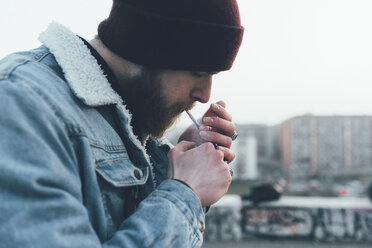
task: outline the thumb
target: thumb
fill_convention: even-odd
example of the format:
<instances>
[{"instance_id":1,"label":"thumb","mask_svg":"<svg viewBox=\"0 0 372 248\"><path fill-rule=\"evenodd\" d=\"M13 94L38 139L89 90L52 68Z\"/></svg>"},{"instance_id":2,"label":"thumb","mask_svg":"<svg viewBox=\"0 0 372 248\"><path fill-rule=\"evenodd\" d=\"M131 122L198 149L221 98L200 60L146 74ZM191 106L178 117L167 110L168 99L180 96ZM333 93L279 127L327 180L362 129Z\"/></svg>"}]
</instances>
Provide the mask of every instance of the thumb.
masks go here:
<instances>
[{"instance_id":1,"label":"thumb","mask_svg":"<svg viewBox=\"0 0 372 248\"><path fill-rule=\"evenodd\" d=\"M196 143L194 142L184 141L182 141L176 145L175 148L176 149L182 152L185 152L196 147Z\"/></svg>"}]
</instances>

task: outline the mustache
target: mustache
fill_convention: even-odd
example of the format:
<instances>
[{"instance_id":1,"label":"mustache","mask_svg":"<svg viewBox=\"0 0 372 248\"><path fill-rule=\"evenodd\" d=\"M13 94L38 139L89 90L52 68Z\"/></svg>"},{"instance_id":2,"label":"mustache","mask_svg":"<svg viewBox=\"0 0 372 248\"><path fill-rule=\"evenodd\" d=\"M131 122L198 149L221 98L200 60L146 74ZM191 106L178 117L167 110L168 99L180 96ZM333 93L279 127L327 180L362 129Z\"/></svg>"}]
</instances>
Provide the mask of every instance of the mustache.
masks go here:
<instances>
[{"instance_id":1,"label":"mustache","mask_svg":"<svg viewBox=\"0 0 372 248\"><path fill-rule=\"evenodd\" d=\"M184 111L188 111L192 109L196 106L196 102L194 102L190 104L184 109Z\"/></svg>"},{"instance_id":2,"label":"mustache","mask_svg":"<svg viewBox=\"0 0 372 248\"><path fill-rule=\"evenodd\" d=\"M176 111L177 112L173 113L177 115L183 113L184 111L188 111L194 108L196 104L196 102L192 102L194 103L181 103L177 104L176 109L175 107Z\"/></svg>"},{"instance_id":3,"label":"mustache","mask_svg":"<svg viewBox=\"0 0 372 248\"><path fill-rule=\"evenodd\" d=\"M188 111L195 107L196 103L197 102L189 103L182 103L181 102L174 104L169 110L172 115L178 115L184 112L184 111Z\"/></svg>"}]
</instances>

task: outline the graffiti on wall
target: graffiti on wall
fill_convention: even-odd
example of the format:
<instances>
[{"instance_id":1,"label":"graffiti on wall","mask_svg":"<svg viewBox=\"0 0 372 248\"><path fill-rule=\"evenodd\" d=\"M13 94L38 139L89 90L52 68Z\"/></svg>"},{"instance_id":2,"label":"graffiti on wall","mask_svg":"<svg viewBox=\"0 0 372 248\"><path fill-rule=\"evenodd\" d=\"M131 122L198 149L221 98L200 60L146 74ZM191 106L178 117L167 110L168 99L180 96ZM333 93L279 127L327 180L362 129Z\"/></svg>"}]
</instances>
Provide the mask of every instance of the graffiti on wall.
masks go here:
<instances>
[{"instance_id":1,"label":"graffiti on wall","mask_svg":"<svg viewBox=\"0 0 372 248\"><path fill-rule=\"evenodd\" d=\"M271 236L276 237L304 237L313 238L317 240L328 240L326 241L339 240L372 241L372 209L350 209L302 208L274 207L267 207L263 208L255 207L247 207L242 209L242 226L243 232L255 235Z\"/></svg>"},{"instance_id":2,"label":"graffiti on wall","mask_svg":"<svg viewBox=\"0 0 372 248\"><path fill-rule=\"evenodd\" d=\"M208 241L223 240L240 240L242 237L241 214L240 209L225 207L220 207L216 208L212 207L206 217L206 228L204 236L204 239Z\"/></svg>"},{"instance_id":3,"label":"graffiti on wall","mask_svg":"<svg viewBox=\"0 0 372 248\"><path fill-rule=\"evenodd\" d=\"M284 238L300 237L314 239L320 241L328 241L345 240L361 242L372 242L372 209L355 209L297 208L273 207L246 207L241 210L225 207L211 208L206 218L206 228L204 237L206 241L227 240L240 240L244 235L265 236Z\"/></svg>"},{"instance_id":4,"label":"graffiti on wall","mask_svg":"<svg viewBox=\"0 0 372 248\"><path fill-rule=\"evenodd\" d=\"M244 231L248 232L252 234L267 235L273 235L281 237L294 236L309 236L312 231L313 221L312 217L311 210L307 209L295 209L289 208L285 209L267 208L249 208L244 211L243 225Z\"/></svg>"}]
</instances>

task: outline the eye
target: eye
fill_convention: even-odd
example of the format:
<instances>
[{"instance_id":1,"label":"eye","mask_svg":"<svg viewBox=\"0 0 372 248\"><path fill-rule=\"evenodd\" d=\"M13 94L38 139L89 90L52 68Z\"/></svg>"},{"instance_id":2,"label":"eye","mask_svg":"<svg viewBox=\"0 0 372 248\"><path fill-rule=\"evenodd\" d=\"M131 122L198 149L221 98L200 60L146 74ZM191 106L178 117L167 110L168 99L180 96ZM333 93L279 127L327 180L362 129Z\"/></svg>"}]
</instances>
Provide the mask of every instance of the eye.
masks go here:
<instances>
[{"instance_id":1,"label":"eye","mask_svg":"<svg viewBox=\"0 0 372 248\"><path fill-rule=\"evenodd\" d=\"M191 74L195 77L200 78L206 75L206 74L202 72L192 71Z\"/></svg>"}]
</instances>

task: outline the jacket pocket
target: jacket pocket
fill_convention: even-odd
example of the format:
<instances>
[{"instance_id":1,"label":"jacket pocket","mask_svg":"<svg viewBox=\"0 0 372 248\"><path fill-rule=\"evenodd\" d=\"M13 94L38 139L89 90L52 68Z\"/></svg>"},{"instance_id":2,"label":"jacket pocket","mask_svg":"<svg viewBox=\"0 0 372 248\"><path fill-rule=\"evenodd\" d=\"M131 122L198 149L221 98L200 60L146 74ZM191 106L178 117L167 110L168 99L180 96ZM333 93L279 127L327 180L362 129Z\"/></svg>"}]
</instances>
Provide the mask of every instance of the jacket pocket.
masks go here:
<instances>
[{"instance_id":1,"label":"jacket pocket","mask_svg":"<svg viewBox=\"0 0 372 248\"><path fill-rule=\"evenodd\" d=\"M123 221L128 217L135 212L137 206L138 190L138 186L145 184L148 179L150 171L148 167L140 168L136 167L130 160L124 146L110 146L112 147L91 145L93 153L95 157L95 170L98 176L98 181L101 193L102 201L105 213L105 231L106 235L105 240L110 239L115 233Z\"/></svg>"},{"instance_id":2,"label":"jacket pocket","mask_svg":"<svg viewBox=\"0 0 372 248\"><path fill-rule=\"evenodd\" d=\"M142 169L142 170L136 167L131 163L129 159L117 158L119 159L107 160L101 164L96 167L96 172L102 176L108 183L115 187L124 187L138 185L142 185L146 183L149 173L149 168L147 167Z\"/></svg>"},{"instance_id":3,"label":"jacket pocket","mask_svg":"<svg viewBox=\"0 0 372 248\"><path fill-rule=\"evenodd\" d=\"M145 184L149 176L149 167L139 168L137 167L131 162L125 149L123 146L115 146L107 147L92 145L92 149L95 157L95 169L98 174L106 181L110 184L115 187L125 187L130 186L141 185Z\"/></svg>"}]
</instances>

